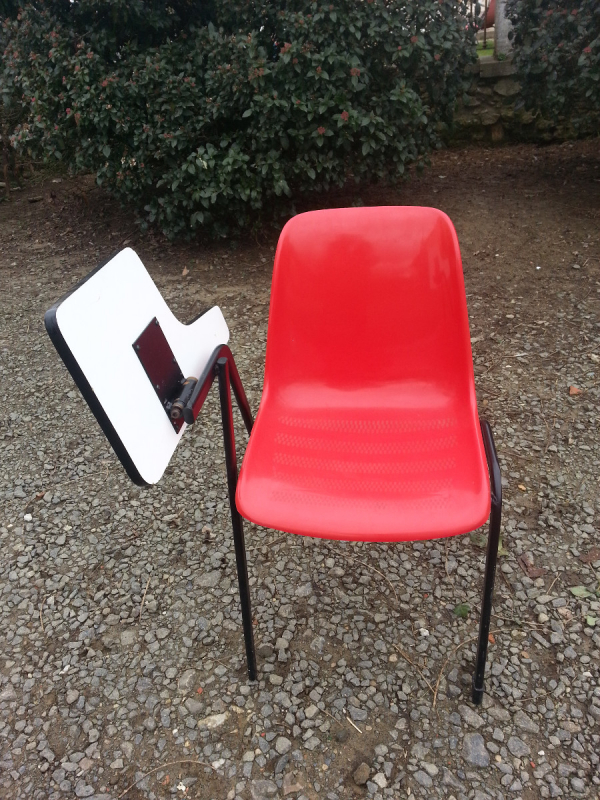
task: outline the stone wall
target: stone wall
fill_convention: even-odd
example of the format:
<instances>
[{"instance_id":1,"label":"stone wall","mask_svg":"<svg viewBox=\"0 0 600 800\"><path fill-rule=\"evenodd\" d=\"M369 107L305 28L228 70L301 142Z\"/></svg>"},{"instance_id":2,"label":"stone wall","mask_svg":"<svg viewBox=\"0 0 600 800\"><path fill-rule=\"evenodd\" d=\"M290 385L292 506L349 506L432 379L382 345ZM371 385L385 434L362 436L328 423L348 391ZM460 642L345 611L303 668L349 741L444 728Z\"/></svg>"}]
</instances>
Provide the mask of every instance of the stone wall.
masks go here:
<instances>
[{"instance_id":1,"label":"stone wall","mask_svg":"<svg viewBox=\"0 0 600 800\"><path fill-rule=\"evenodd\" d=\"M576 132L568 123L558 125L542 118L538 113L528 111L520 107L520 85L514 78L514 69L510 56L500 60L489 56L480 58L470 73L471 85L464 100L459 101L456 110L453 129L445 134L446 143L451 144L475 141L493 143L508 141L518 141L547 142L575 138Z\"/></svg>"}]
</instances>

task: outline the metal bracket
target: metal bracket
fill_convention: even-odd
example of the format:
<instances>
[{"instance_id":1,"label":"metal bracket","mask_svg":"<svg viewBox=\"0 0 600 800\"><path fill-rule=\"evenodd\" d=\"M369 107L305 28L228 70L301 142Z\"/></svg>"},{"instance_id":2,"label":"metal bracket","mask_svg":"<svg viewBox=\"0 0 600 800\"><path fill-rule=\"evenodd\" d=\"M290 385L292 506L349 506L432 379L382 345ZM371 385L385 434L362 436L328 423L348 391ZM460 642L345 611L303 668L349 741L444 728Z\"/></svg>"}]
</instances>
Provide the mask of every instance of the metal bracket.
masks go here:
<instances>
[{"instance_id":1,"label":"metal bracket","mask_svg":"<svg viewBox=\"0 0 600 800\"><path fill-rule=\"evenodd\" d=\"M174 429L178 434L184 422L191 426L196 420L217 374L217 363L220 358L225 358L229 364L231 386L248 432L252 430L253 420L249 405L231 352L227 345L220 345L215 349L200 376L184 378L177 361L156 317L155 317L132 345Z\"/></svg>"},{"instance_id":2,"label":"metal bracket","mask_svg":"<svg viewBox=\"0 0 600 800\"><path fill-rule=\"evenodd\" d=\"M172 413L174 403L180 398L184 385L187 389L189 379L184 379L182 372L157 318L155 316L132 345L174 429L178 434L183 424L183 417Z\"/></svg>"}]
</instances>

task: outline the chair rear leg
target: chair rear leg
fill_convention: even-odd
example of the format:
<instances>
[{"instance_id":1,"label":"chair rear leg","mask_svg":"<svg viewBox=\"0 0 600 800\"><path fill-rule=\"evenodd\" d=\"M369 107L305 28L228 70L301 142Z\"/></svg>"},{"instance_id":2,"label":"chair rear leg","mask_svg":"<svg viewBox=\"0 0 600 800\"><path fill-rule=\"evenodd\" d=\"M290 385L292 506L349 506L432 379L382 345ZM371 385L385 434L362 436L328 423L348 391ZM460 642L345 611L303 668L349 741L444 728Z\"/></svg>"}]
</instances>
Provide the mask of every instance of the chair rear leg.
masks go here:
<instances>
[{"instance_id":1,"label":"chair rear leg","mask_svg":"<svg viewBox=\"0 0 600 800\"><path fill-rule=\"evenodd\" d=\"M474 704L479 705L482 701L484 690L484 680L495 574L501 526L502 490L500 470L491 429L487 421L481 421L481 428L491 482L491 507L483 593L475 671L473 678L472 699Z\"/></svg>"},{"instance_id":2,"label":"chair rear leg","mask_svg":"<svg viewBox=\"0 0 600 800\"><path fill-rule=\"evenodd\" d=\"M229 365L227 358L219 358L216 363L216 367L219 383L219 390L225 449L228 486L240 597L249 680L253 681L257 679L256 657L253 633L250 594L242 517L237 509L235 498L238 477L230 386Z\"/></svg>"}]
</instances>

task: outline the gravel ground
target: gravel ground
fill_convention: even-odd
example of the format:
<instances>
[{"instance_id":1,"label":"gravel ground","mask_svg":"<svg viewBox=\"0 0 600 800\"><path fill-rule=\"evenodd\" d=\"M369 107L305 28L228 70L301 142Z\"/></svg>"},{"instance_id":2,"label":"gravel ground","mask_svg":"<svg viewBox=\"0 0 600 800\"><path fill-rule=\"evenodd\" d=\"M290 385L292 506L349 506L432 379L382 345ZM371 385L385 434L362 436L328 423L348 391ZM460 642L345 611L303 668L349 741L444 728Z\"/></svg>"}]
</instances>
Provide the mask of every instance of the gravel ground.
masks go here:
<instances>
[{"instance_id":1,"label":"gravel ground","mask_svg":"<svg viewBox=\"0 0 600 800\"><path fill-rule=\"evenodd\" d=\"M138 234L132 220L86 179L34 180L0 207L0 373L1 505L0 794L3 798L196 798L222 800L384 798L600 798L600 554L599 413L600 174L597 141L540 149L527 147L440 153L427 176L394 192L366 193L361 201L437 205L455 221L463 251L479 402L495 431L505 487L503 552L499 564L484 703L477 710L469 701L484 557L484 530L448 540L391 546L305 539L246 525L260 681L247 682L217 405L213 394L158 487L140 490L129 482L54 351L43 329L43 311L99 260L130 240L176 313L184 319L219 302L232 329L232 345L253 409L260 395L274 236L257 243L169 245L155 236ZM452 612L462 602L472 609L465 619ZM327 202L345 204L358 199L333 195ZM240 456L246 438L239 424Z\"/></svg>"}]
</instances>

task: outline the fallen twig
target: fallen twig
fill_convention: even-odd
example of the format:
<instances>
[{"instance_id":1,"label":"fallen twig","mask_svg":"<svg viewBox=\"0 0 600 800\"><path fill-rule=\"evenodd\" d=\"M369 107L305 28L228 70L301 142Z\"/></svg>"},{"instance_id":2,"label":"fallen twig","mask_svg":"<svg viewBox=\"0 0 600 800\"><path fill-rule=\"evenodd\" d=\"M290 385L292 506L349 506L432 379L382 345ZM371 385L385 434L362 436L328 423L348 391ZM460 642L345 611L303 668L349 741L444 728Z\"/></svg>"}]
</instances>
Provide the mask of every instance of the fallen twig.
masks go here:
<instances>
[{"instance_id":1,"label":"fallen twig","mask_svg":"<svg viewBox=\"0 0 600 800\"><path fill-rule=\"evenodd\" d=\"M504 621L510 623L519 627L541 628L545 627L543 623L539 623L528 621L521 620L516 618L505 617L493 612L491 616Z\"/></svg>"},{"instance_id":2,"label":"fallen twig","mask_svg":"<svg viewBox=\"0 0 600 800\"><path fill-rule=\"evenodd\" d=\"M51 490L57 487L65 484L79 481L83 478L86 478L101 474L105 476L108 480L110 476L108 463L104 462L100 462L104 464L102 469L86 473L82 476L78 476L60 481L57 482L49 486L47 490Z\"/></svg>"},{"instance_id":3,"label":"fallen twig","mask_svg":"<svg viewBox=\"0 0 600 800\"><path fill-rule=\"evenodd\" d=\"M323 709L321 710L320 708L321 713L323 713L327 716L331 718L336 724L341 725L342 723L332 715L328 712Z\"/></svg>"},{"instance_id":4,"label":"fallen twig","mask_svg":"<svg viewBox=\"0 0 600 800\"><path fill-rule=\"evenodd\" d=\"M511 595L514 597L514 592L505 574L500 569L500 576L503 581L505 585L508 589Z\"/></svg>"},{"instance_id":5,"label":"fallen twig","mask_svg":"<svg viewBox=\"0 0 600 800\"><path fill-rule=\"evenodd\" d=\"M47 596L44 596L41 601L39 611L39 615L42 632L45 633L44 625L43 620L43 609L46 597Z\"/></svg>"},{"instance_id":6,"label":"fallen twig","mask_svg":"<svg viewBox=\"0 0 600 800\"><path fill-rule=\"evenodd\" d=\"M362 732L358 727L350 718L351 717L346 716L347 721L361 734L362 734Z\"/></svg>"},{"instance_id":7,"label":"fallen twig","mask_svg":"<svg viewBox=\"0 0 600 800\"><path fill-rule=\"evenodd\" d=\"M341 556L346 559L353 561L360 564L368 569L372 570L385 580L391 588L397 602L400 602L395 588L389 579L381 572L369 564L344 553L339 553L339 551L336 551L336 556ZM328 552L332 552L331 550Z\"/></svg>"},{"instance_id":8,"label":"fallen twig","mask_svg":"<svg viewBox=\"0 0 600 800\"><path fill-rule=\"evenodd\" d=\"M141 601L139 615L139 621L141 621L142 613L146 596L150 581L150 576L147 581L147 582L143 596Z\"/></svg>"},{"instance_id":9,"label":"fallen twig","mask_svg":"<svg viewBox=\"0 0 600 800\"><path fill-rule=\"evenodd\" d=\"M274 541L266 543L267 548L268 547L273 547L277 545L290 538L289 535L285 535L277 538Z\"/></svg>"},{"instance_id":10,"label":"fallen twig","mask_svg":"<svg viewBox=\"0 0 600 800\"><path fill-rule=\"evenodd\" d=\"M407 656L407 654L395 645L393 645L394 647L402 657L405 660L415 668L419 673L429 688L432 693L434 693L434 689L431 684L424 675L422 671L418 665Z\"/></svg>"},{"instance_id":11,"label":"fallen twig","mask_svg":"<svg viewBox=\"0 0 600 800\"><path fill-rule=\"evenodd\" d=\"M438 693L440 684L445 668L457 651L467 644L478 639L478 633L477 635L469 638L463 641L452 650L449 656L445 659L437 679L435 689L433 692L433 697L432 708L436 707ZM489 634L495 634L499 632L499 629L494 631L490 631Z\"/></svg>"},{"instance_id":12,"label":"fallen twig","mask_svg":"<svg viewBox=\"0 0 600 800\"><path fill-rule=\"evenodd\" d=\"M185 759L186 760L179 760L163 764L151 770L135 781L131 784L118 796L117 800L121 800L125 795L141 781L152 774L168 767L180 764L194 764L207 767L216 772L216 770L212 765L207 762L202 761Z\"/></svg>"}]
</instances>

